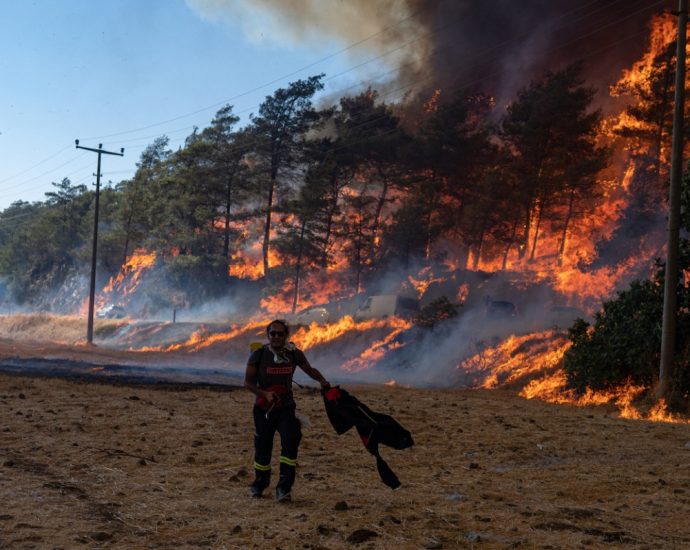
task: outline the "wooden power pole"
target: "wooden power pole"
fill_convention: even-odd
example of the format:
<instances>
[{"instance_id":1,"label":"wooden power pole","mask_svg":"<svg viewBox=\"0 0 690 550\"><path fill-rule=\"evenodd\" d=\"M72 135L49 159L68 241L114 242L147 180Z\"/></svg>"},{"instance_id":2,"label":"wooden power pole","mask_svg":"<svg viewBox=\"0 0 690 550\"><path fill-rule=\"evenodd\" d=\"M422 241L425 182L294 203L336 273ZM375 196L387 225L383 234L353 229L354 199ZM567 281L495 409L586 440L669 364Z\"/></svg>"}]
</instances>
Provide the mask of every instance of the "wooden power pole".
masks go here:
<instances>
[{"instance_id":1,"label":"wooden power pole","mask_svg":"<svg viewBox=\"0 0 690 550\"><path fill-rule=\"evenodd\" d=\"M656 396L667 398L669 390L669 381L674 365L677 310L677 289L679 274L679 241L681 184L683 156L683 131L685 86L687 0L679 0L678 24L676 58L675 99L673 121L671 175L670 179L667 250L664 285L664 296L662 337L660 359L659 382Z\"/></svg>"},{"instance_id":2,"label":"wooden power pole","mask_svg":"<svg viewBox=\"0 0 690 550\"><path fill-rule=\"evenodd\" d=\"M102 149L102 144L99 144L98 149L80 146L79 139L75 140L76 148L96 152L98 155L97 161L96 186L94 224L92 251L90 285L87 333L87 344L91 345L93 341L94 308L95 294L96 274L97 252L98 225L99 221L99 201L100 187L101 165L101 158L102 154L124 156L124 148L121 148L119 153L107 151Z\"/></svg>"}]
</instances>

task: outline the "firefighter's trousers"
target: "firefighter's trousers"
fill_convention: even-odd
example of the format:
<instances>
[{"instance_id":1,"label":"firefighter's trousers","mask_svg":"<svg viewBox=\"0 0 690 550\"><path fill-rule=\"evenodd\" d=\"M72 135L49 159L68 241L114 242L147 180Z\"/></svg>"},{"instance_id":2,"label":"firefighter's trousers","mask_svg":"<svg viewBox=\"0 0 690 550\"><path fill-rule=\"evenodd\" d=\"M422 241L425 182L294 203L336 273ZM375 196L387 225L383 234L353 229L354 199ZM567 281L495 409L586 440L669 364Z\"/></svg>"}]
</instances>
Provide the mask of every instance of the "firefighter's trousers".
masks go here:
<instances>
[{"instance_id":1,"label":"firefighter's trousers","mask_svg":"<svg viewBox=\"0 0 690 550\"><path fill-rule=\"evenodd\" d=\"M274 437L276 430L280 434L281 446L279 487L289 492L295 480L295 472L298 449L301 438L301 425L295 414L295 405L271 410L267 416L267 412L255 404L253 412L255 427L255 466L256 478L254 484L257 488L264 490L270 484L271 470L271 459Z\"/></svg>"}]
</instances>

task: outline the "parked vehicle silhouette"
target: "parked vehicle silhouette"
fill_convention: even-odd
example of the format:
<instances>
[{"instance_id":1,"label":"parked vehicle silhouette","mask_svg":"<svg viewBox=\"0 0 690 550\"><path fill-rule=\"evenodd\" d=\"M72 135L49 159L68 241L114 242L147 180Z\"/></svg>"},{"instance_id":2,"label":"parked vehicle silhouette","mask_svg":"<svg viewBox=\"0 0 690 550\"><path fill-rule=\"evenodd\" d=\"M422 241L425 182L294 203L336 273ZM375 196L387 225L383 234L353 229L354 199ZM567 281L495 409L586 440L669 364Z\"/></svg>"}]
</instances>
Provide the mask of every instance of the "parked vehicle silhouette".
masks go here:
<instances>
[{"instance_id":1,"label":"parked vehicle silhouette","mask_svg":"<svg viewBox=\"0 0 690 550\"><path fill-rule=\"evenodd\" d=\"M414 316L419 310L419 305L418 300L396 295L374 295L367 298L360 306L355 313L354 318L357 321L384 318L395 315L399 317L408 318Z\"/></svg>"},{"instance_id":2,"label":"parked vehicle silhouette","mask_svg":"<svg viewBox=\"0 0 690 550\"><path fill-rule=\"evenodd\" d=\"M512 302L499 300L493 300L488 294L485 298L485 308L486 316L490 318L500 319L503 318L513 318L518 316L518 311L516 306Z\"/></svg>"},{"instance_id":3,"label":"parked vehicle silhouette","mask_svg":"<svg viewBox=\"0 0 690 550\"><path fill-rule=\"evenodd\" d=\"M323 325L328 323L330 319L330 315L328 311L325 307L311 307L303 310L298 313L292 318L290 319L290 323L294 325L300 325L307 326L313 323L320 325Z\"/></svg>"},{"instance_id":4,"label":"parked vehicle silhouette","mask_svg":"<svg viewBox=\"0 0 690 550\"><path fill-rule=\"evenodd\" d=\"M585 317L585 313L578 308L570 306L552 306L547 312L546 321L548 326L560 329L566 329L573 324L576 319Z\"/></svg>"},{"instance_id":5,"label":"parked vehicle silhouette","mask_svg":"<svg viewBox=\"0 0 690 550\"><path fill-rule=\"evenodd\" d=\"M96 313L96 318L101 319L120 319L126 317L126 312L124 308L120 306L113 304L109 304L99 309Z\"/></svg>"}]
</instances>

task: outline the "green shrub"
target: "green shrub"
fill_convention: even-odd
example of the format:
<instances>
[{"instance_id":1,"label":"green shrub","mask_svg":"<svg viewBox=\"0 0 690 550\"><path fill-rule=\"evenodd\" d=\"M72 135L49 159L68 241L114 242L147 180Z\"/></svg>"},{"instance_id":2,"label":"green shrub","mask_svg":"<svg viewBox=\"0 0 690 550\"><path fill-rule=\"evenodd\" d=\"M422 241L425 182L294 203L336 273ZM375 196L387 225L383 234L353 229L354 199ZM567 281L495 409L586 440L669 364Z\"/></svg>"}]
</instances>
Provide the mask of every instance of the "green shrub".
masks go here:
<instances>
[{"instance_id":1,"label":"green shrub","mask_svg":"<svg viewBox=\"0 0 690 550\"><path fill-rule=\"evenodd\" d=\"M452 304L446 296L441 296L431 302L420 310L413 320L416 325L423 327L430 328L441 321L456 317L458 314L459 305Z\"/></svg>"},{"instance_id":2,"label":"green shrub","mask_svg":"<svg viewBox=\"0 0 690 550\"><path fill-rule=\"evenodd\" d=\"M617 298L604 303L601 311L596 314L593 326L580 319L568 330L572 345L565 355L564 366L569 386L582 393L588 387L594 389L607 389L630 380L639 384L651 385L658 376L663 300L663 287L656 281L634 281L628 290L619 293Z\"/></svg>"}]
</instances>

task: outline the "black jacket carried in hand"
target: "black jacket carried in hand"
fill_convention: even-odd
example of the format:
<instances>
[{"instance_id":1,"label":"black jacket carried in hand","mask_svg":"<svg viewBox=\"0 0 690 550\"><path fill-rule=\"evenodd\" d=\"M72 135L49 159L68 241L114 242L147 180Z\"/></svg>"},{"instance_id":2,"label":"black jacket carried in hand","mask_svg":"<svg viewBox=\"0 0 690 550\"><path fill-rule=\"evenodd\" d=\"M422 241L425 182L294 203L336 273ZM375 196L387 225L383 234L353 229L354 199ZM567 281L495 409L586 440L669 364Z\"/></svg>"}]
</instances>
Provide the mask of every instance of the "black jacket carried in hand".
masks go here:
<instances>
[{"instance_id":1,"label":"black jacket carried in hand","mask_svg":"<svg viewBox=\"0 0 690 550\"><path fill-rule=\"evenodd\" d=\"M345 390L339 387L334 387L322 392L327 415L336 432L340 435L344 433L354 426L367 450L376 457L378 471L383 483L394 489L400 487L401 483L396 475L379 454L378 447L379 443L389 446L395 449L403 449L413 446L412 434L390 416L372 411L365 405Z\"/></svg>"}]
</instances>

